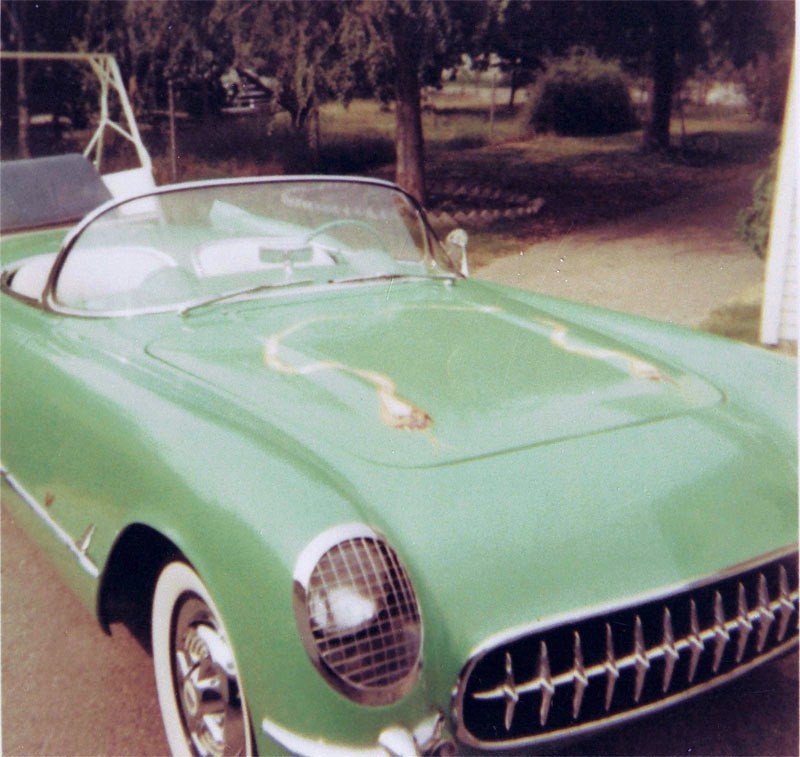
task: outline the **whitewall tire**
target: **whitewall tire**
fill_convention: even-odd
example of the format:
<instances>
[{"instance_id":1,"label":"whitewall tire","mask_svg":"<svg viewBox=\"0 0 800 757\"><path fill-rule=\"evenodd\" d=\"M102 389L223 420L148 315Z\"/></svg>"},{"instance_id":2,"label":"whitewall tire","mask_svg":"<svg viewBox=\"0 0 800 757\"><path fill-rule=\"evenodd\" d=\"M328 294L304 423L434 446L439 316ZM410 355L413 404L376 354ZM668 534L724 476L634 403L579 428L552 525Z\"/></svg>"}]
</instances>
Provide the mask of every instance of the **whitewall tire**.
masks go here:
<instances>
[{"instance_id":1,"label":"whitewall tire","mask_svg":"<svg viewBox=\"0 0 800 757\"><path fill-rule=\"evenodd\" d=\"M213 757L250 754L254 752L249 716L231 644L220 615L208 591L194 570L185 562L175 561L167 564L160 573L154 595L152 609L152 645L157 692L168 743L173 755L198 755Z\"/></svg>"}]
</instances>

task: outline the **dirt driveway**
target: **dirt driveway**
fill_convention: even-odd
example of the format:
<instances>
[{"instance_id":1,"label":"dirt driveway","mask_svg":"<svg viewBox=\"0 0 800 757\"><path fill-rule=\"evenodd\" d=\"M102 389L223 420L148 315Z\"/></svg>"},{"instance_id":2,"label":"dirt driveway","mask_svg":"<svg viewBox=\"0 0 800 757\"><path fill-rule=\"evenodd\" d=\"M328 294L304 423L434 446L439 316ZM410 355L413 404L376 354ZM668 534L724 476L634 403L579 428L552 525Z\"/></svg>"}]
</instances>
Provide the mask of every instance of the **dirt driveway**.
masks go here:
<instances>
[{"instance_id":1,"label":"dirt driveway","mask_svg":"<svg viewBox=\"0 0 800 757\"><path fill-rule=\"evenodd\" d=\"M539 243L516 254L499 259L475 271L475 277L688 326L697 326L715 309L743 293L757 291L763 279L764 264L735 234L737 212L751 203L753 181L759 169L748 165L733 179L710 189L694 192L680 199L626 218Z\"/></svg>"}]
</instances>

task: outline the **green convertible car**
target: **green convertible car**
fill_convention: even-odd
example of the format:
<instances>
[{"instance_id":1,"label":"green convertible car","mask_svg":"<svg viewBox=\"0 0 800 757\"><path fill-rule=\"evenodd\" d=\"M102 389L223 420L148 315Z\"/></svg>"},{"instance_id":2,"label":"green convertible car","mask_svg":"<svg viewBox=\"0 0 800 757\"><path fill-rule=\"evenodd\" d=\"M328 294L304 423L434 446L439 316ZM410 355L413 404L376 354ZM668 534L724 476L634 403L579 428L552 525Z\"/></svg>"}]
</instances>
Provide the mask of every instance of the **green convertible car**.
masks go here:
<instances>
[{"instance_id":1,"label":"green convertible car","mask_svg":"<svg viewBox=\"0 0 800 757\"><path fill-rule=\"evenodd\" d=\"M79 155L4 164L2 274L2 471L7 505L106 629L119 621L150 624L157 691L170 748L176 754L442 754L530 750L654 711L735 677L798 646L796 370L790 359L695 332L472 280L466 275L465 234L457 231L440 243L417 203L391 183L344 178L286 177L210 181L162 187L130 199L112 199L93 166Z\"/></svg>"}]
</instances>

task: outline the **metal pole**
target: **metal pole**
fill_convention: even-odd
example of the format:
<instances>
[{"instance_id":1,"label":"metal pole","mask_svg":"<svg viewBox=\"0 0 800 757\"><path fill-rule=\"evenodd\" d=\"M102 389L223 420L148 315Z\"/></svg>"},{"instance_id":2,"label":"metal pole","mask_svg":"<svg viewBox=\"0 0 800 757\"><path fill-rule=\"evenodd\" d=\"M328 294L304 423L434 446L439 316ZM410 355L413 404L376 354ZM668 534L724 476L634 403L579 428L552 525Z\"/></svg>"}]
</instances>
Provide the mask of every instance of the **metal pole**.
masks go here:
<instances>
[{"instance_id":1,"label":"metal pole","mask_svg":"<svg viewBox=\"0 0 800 757\"><path fill-rule=\"evenodd\" d=\"M494 140L495 112L496 102L497 74L497 70L495 66L491 64L490 68L491 74L491 93L490 116L490 133L489 140L492 144Z\"/></svg>"},{"instance_id":2,"label":"metal pole","mask_svg":"<svg viewBox=\"0 0 800 757\"><path fill-rule=\"evenodd\" d=\"M170 78L168 82L169 112L170 132L170 149L171 173L172 183L177 182L177 165L176 142L175 117L173 82Z\"/></svg>"}]
</instances>

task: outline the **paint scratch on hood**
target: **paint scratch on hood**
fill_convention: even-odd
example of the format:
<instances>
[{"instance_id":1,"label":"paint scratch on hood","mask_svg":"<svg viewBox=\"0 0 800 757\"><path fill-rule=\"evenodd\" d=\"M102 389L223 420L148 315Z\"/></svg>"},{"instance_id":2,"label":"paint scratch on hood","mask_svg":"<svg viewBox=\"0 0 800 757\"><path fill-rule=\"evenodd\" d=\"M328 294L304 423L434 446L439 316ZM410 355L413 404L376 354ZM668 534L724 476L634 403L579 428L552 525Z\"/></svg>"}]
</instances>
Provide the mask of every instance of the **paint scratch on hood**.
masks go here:
<instances>
[{"instance_id":1,"label":"paint scratch on hood","mask_svg":"<svg viewBox=\"0 0 800 757\"><path fill-rule=\"evenodd\" d=\"M552 344L568 352L603 361L618 361L623 363L632 376L658 382L674 383L673 379L652 364L634 356L621 351L603 348L582 346L569 340L569 330L565 325L552 321L537 319L542 324L552 329L550 339Z\"/></svg>"},{"instance_id":2,"label":"paint scratch on hood","mask_svg":"<svg viewBox=\"0 0 800 757\"><path fill-rule=\"evenodd\" d=\"M326 360L319 361L302 366L293 365L280 356L282 342L288 337L314 323L329 320L349 320L355 316L328 316L305 319L267 338L264 347L264 363L271 369L289 375L309 375L324 371L337 371L354 376L374 386L379 404L379 417L384 424L395 429L409 431L426 431L434 422L427 411L398 394L395 384L390 377L375 371L354 367L336 361ZM414 306L402 306L402 310L419 309L494 313L499 309L492 306L426 304ZM438 441L426 433L431 442L437 445Z\"/></svg>"},{"instance_id":3,"label":"paint scratch on hood","mask_svg":"<svg viewBox=\"0 0 800 757\"><path fill-rule=\"evenodd\" d=\"M373 371L350 366L336 361L324 360L301 366L292 365L280 356L282 341L292 334L316 322L323 320L340 320L335 318L314 318L302 321L268 338L264 347L264 362L269 368L288 375L305 376L324 371L335 371L350 374L374 386L379 404L379 414L382 422L392 428L408 431L423 431L429 428L432 423L432 418L426 411L398 394L394 382L386 375Z\"/></svg>"}]
</instances>

